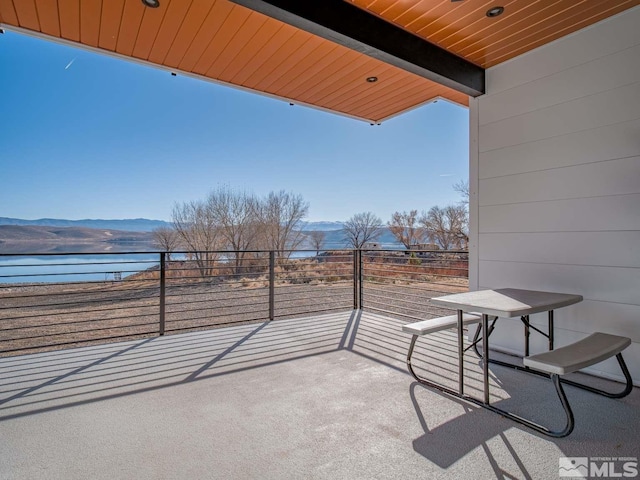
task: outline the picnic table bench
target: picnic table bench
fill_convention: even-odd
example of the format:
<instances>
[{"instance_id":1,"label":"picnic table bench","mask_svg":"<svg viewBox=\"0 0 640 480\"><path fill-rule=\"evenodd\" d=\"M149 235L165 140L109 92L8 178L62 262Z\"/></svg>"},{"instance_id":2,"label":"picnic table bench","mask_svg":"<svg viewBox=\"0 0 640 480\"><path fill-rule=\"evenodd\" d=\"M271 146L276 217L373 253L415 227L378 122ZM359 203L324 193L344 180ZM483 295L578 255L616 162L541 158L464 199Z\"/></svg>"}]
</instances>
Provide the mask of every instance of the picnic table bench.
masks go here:
<instances>
[{"instance_id":1,"label":"picnic table bench","mask_svg":"<svg viewBox=\"0 0 640 480\"><path fill-rule=\"evenodd\" d=\"M443 392L472 402L549 436L562 437L569 435L574 429L574 416L562 385L563 383L612 398L621 398L629 394L633 388L632 379L621 352L632 343L629 338L598 332L592 334L577 342L555 349L553 343L553 314L552 308L567 305L582 300L580 296L508 289L488 292L499 292L499 299L502 305L497 309L487 301L492 293L480 292L472 292L478 300L474 302L469 300L459 300L464 294L441 297L441 305L445 305L449 302L458 307L458 314L424 320L403 326L403 331L412 335L406 362L410 373L418 382ZM553 430L489 404L488 389L488 339L500 314L505 312L510 316L520 315L525 326L526 347L523 367L503 362L495 362L502 365L549 377L555 388L567 418L566 426L560 430ZM416 342L421 336L452 328L458 328L459 376L459 387L457 391L417 375L411 361ZM475 348L483 362L485 394L484 402L464 394L463 369L463 354L469 347L463 349L463 336L462 327L480 323L471 345L477 347L479 332L483 330L489 333L483 335L483 350L482 354ZM627 383L621 392L609 392L560 377L601 362L615 355ZM544 301L545 296L549 299L549 334L543 334L549 338L549 351L529 356L529 331L530 327L528 314L545 311ZM465 301L480 309L481 313L463 313L461 308ZM519 297L529 299L533 305L523 305L512 300ZM504 305L510 302L518 308L506 309ZM494 319L493 324L488 326L489 312Z\"/></svg>"}]
</instances>

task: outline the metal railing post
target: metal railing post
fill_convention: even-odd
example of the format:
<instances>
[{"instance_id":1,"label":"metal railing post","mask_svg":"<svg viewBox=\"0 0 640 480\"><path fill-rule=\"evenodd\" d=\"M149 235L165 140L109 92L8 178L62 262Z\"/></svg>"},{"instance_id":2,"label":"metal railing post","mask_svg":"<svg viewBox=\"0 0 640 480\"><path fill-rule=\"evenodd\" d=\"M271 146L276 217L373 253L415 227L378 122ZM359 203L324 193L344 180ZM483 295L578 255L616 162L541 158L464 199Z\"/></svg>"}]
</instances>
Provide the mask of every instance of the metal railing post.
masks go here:
<instances>
[{"instance_id":1,"label":"metal railing post","mask_svg":"<svg viewBox=\"0 0 640 480\"><path fill-rule=\"evenodd\" d=\"M159 316L159 334L160 336L164 335L165 331L165 298L166 276L166 257L165 252L161 252L160 255L160 302L159 309L160 307Z\"/></svg>"},{"instance_id":2,"label":"metal railing post","mask_svg":"<svg viewBox=\"0 0 640 480\"><path fill-rule=\"evenodd\" d=\"M356 310L358 309L359 296L358 291L358 263L357 250L354 249L353 252L353 309Z\"/></svg>"},{"instance_id":3,"label":"metal railing post","mask_svg":"<svg viewBox=\"0 0 640 480\"><path fill-rule=\"evenodd\" d=\"M358 274L359 296L359 309L363 309L363 261L362 250L358 248Z\"/></svg>"},{"instance_id":4,"label":"metal railing post","mask_svg":"<svg viewBox=\"0 0 640 480\"><path fill-rule=\"evenodd\" d=\"M269 320L274 320L275 300L275 251L269 251Z\"/></svg>"}]
</instances>

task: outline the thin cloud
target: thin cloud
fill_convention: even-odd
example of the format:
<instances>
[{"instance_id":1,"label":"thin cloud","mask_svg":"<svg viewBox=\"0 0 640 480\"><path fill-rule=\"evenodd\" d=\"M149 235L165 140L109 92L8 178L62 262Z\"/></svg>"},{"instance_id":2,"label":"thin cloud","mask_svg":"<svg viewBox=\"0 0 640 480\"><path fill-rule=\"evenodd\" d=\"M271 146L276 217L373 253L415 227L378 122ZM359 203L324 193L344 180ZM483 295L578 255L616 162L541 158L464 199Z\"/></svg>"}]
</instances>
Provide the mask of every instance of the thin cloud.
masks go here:
<instances>
[{"instance_id":1,"label":"thin cloud","mask_svg":"<svg viewBox=\"0 0 640 480\"><path fill-rule=\"evenodd\" d=\"M75 56L65 67L64 69L66 70L71 67L71 66L74 62L76 60Z\"/></svg>"},{"instance_id":2,"label":"thin cloud","mask_svg":"<svg viewBox=\"0 0 640 480\"><path fill-rule=\"evenodd\" d=\"M450 177L455 175L453 174L441 174L438 176L443 177Z\"/></svg>"}]
</instances>

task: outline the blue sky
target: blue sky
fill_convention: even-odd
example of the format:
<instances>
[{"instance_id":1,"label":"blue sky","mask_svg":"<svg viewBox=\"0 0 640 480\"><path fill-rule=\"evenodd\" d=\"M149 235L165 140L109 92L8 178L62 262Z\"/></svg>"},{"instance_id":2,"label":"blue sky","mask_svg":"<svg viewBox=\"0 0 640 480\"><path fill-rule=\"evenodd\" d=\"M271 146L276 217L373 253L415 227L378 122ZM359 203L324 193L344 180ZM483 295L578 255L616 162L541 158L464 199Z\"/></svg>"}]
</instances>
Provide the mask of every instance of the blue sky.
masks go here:
<instances>
[{"instance_id":1,"label":"blue sky","mask_svg":"<svg viewBox=\"0 0 640 480\"><path fill-rule=\"evenodd\" d=\"M310 204L309 221L345 220L357 212L372 211L386 221L395 210L427 210L432 206L458 202L459 196L451 185L468 177L468 109L442 101L413 110L378 126L251 93L181 76L171 76L168 72L6 31L0 38L0 216L24 218L146 218L170 220L173 203L201 199L220 184L261 194L283 189L301 194Z\"/></svg>"}]
</instances>

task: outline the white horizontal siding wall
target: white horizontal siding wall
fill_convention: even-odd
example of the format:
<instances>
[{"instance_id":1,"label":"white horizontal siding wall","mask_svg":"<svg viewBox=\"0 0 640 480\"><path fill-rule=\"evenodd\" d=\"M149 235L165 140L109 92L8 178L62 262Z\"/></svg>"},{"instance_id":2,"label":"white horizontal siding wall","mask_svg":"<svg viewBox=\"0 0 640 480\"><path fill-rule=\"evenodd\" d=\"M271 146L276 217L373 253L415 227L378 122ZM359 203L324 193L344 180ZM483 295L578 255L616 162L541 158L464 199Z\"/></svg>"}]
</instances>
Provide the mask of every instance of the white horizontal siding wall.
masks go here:
<instances>
[{"instance_id":1,"label":"white horizontal siding wall","mask_svg":"<svg viewBox=\"0 0 640 480\"><path fill-rule=\"evenodd\" d=\"M556 337L558 346L578 340L596 330L630 337L634 341L624 354L637 385L640 380L640 6L521 56L487 71L487 94L471 102L470 117L471 164L470 169L472 235L471 242L472 262L470 274L471 288L512 287L582 294L585 302L556 311ZM495 347L523 354L522 327L517 320L503 320L492 338ZM615 360L592 367L592 373L621 378ZM533 352L543 350L546 343L534 334ZM546 325L546 315L536 315L533 322Z\"/></svg>"}]
</instances>

